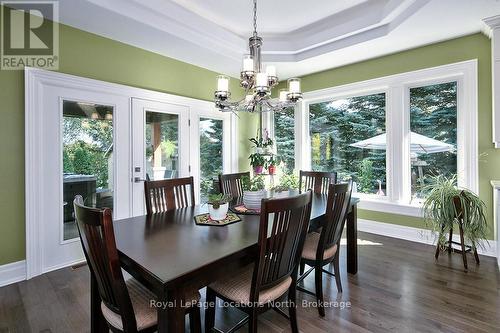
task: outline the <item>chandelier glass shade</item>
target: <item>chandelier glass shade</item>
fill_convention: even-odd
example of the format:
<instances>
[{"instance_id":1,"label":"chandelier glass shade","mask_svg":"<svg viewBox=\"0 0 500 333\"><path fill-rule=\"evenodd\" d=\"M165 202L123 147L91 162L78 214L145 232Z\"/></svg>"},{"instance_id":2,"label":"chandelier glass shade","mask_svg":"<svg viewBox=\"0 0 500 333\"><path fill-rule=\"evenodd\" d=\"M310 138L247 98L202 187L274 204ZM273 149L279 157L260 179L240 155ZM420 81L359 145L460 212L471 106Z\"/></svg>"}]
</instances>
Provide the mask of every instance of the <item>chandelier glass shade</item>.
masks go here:
<instances>
[{"instance_id":1,"label":"chandelier glass shade","mask_svg":"<svg viewBox=\"0 0 500 333\"><path fill-rule=\"evenodd\" d=\"M261 60L262 38L257 35L257 5L256 0L254 0L254 27L253 36L249 38L249 54L244 55L240 75L240 85L244 90L244 98L236 101L230 101L231 93L229 87L230 77L221 74L217 78L217 89L214 94L216 107L222 111L234 112L238 111L257 112L282 111L287 108L292 107L302 98L300 83L300 79L296 78L290 78L286 89L280 89L278 98L271 98L272 89L276 87L279 82L275 66L269 65L264 69Z\"/></svg>"}]
</instances>

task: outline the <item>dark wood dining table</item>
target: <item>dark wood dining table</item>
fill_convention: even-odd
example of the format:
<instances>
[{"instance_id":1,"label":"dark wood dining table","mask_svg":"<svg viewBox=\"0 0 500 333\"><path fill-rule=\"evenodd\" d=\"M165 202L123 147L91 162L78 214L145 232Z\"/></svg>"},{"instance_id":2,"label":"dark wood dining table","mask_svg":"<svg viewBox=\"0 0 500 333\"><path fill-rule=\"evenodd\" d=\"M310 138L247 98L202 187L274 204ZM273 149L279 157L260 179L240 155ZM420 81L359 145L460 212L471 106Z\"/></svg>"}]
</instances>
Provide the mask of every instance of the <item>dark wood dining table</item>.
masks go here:
<instances>
[{"instance_id":1,"label":"dark wood dining table","mask_svg":"<svg viewBox=\"0 0 500 333\"><path fill-rule=\"evenodd\" d=\"M156 300L166 306L158 307L158 332L184 332L185 322L185 313L181 303L187 290L198 290L224 276L253 262L256 254L259 225L259 215L240 215L241 221L225 226L195 225L194 216L207 212L207 205L198 205L191 207L177 209L166 212L128 218L114 221L114 228L117 247L123 269L143 284L156 295ZM347 251L347 273L357 274L357 204L360 200L352 197L346 225ZM95 280L91 277L91 332L108 332L107 326L100 310L101 301ZM313 194L310 229L320 228L325 215L326 205L326 195Z\"/></svg>"}]
</instances>

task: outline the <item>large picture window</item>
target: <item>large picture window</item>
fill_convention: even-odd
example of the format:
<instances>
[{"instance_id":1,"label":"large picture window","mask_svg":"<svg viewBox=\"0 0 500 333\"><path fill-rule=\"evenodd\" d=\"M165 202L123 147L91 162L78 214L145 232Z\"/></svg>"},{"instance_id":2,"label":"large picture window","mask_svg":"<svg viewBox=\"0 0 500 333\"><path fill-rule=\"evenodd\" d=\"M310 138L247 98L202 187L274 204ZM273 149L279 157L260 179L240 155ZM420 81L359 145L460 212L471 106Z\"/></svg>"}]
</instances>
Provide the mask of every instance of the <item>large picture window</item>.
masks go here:
<instances>
[{"instance_id":1,"label":"large picture window","mask_svg":"<svg viewBox=\"0 0 500 333\"><path fill-rule=\"evenodd\" d=\"M336 171L340 180L352 179L355 183L354 190L361 193L384 196L386 188L386 158L385 145L377 144L385 138L385 93L333 100L309 105L309 123L311 167L313 171Z\"/></svg>"},{"instance_id":2,"label":"large picture window","mask_svg":"<svg viewBox=\"0 0 500 333\"><path fill-rule=\"evenodd\" d=\"M410 138L411 178L412 198L420 199L425 197L425 190L431 176L442 175L449 177L457 176L457 82L448 83L429 85L410 89L410 128L411 134Z\"/></svg>"},{"instance_id":3,"label":"large picture window","mask_svg":"<svg viewBox=\"0 0 500 333\"><path fill-rule=\"evenodd\" d=\"M295 110L295 147L295 170L336 171L341 181L352 179L356 196L361 198L360 208L364 209L415 216L422 216L421 204L433 176L440 175L455 177L457 185L478 192L477 111L477 60L463 62L398 74L304 93L302 101ZM275 117L275 133L277 140L283 140L284 132L292 127L281 117ZM287 138L293 137L291 131ZM287 160L292 160L288 153Z\"/></svg>"}]
</instances>

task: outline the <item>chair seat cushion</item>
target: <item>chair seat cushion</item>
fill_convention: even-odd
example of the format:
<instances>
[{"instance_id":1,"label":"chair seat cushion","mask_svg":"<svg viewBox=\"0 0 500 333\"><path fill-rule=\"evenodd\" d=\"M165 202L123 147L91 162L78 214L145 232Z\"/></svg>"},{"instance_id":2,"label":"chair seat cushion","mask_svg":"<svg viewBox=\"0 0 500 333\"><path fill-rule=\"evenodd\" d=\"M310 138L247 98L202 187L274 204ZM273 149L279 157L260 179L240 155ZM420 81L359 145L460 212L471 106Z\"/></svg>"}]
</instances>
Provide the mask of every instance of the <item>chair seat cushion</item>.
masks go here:
<instances>
[{"instance_id":1,"label":"chair seat cushion","mask_svg":"<svg viewBox=\"0 0 500 333\"><path fill-rule=\"evenodd\" d=\"M210 285L209 287L222 296L235 302L246 305L250 304L250 292L252 281L254 267L253 263L235 274L231 274L228 278L222 279ZM275 300L287 292L292 282L292 277L288 277L276 286L261 291L259 295L259 304L265 304Z\"/></svg>"},{"instance_id":2,"label":"chair seat cushion","mask_svg":"<svg viewBox=\"0 0 500 333\"><path fill-rule=\"evenodd\" d=\"M130 279L126 281L127 288L130 296L136 319L137 329L140 330L153 326L157 324L157 308L151 305L151 300L156 300L156 296L152 293L138 281L134 279ZM104 317L110 325L120 330L123 330L123 326L121 316L110 309L103 302L101 305L101 309ZM200 296L198 291L194 291L186 298L186 302L195 303L199 301Z\"/></svg>"},{"instance_id":3,"label":"chair seat cushion","mask_svg":"<svg viewBox=\"0 0 500 333\"><path fill-rule=\"evenodd\" d=\"M319 244L320 234L316 232L311 233L307 234L302 254L302 258L310 260L316 260L316 252ZM324 250L323 260L331 258L336 254L337 250L337 244L336 244Z\"/></svg>"}]
</instances>

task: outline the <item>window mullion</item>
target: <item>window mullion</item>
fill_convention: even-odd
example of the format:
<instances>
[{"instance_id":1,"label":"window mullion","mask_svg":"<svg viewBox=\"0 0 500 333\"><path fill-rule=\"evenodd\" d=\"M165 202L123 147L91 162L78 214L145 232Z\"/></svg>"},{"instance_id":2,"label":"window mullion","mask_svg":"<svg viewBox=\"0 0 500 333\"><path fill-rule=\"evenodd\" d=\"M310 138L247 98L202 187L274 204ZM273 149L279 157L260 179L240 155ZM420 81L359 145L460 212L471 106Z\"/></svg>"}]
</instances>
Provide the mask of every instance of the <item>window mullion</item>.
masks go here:
<instances>
[{"instance_id":1,"label":"window mullion","mask_svg":"<svg viewBox=\"0 0 500 333\"><path fill-rule=\"evenodd\" d=\"M405 86L401 86L401 107L402 113L401 130L403 137L401 141L402 145L401 155L402 183L401 195L399 203L410 204L412 195L411 184L411 154L410 145L411 141L410 120L410 89Z\"/></svg>"},{"instance_id":2,"label":"window mullion","mask_svg":"<svg viewBox=\"0 0 500 333\"><path fill-rule=\"evenodd\" d=\"M405 88L401 85L391 86L386 97L386 103L387 107L386 111L387 143L387 162L388 196L390 201L401 203L408 203L410 196L408 189L410 188L410 176L409 141L409 114L407 106Z\"/></svg>"},{"instance_id":3,"label":"window mullion","mask_svg":"<svg viewBox=\"0 0 500 333\"><path fill-rule=\"evenodd\" d=\"M301 170L311 170L310 159L310 153L309 130L309 115L308 108L307 104L303 101L296 104L295 111L295 133L296 137L295 142L295 161L296 159L295 169L296 171Z\"/></svg>"}]
</instances>

